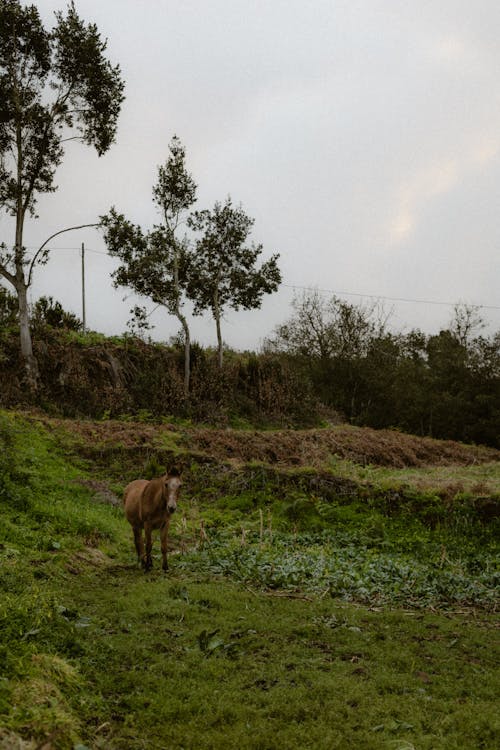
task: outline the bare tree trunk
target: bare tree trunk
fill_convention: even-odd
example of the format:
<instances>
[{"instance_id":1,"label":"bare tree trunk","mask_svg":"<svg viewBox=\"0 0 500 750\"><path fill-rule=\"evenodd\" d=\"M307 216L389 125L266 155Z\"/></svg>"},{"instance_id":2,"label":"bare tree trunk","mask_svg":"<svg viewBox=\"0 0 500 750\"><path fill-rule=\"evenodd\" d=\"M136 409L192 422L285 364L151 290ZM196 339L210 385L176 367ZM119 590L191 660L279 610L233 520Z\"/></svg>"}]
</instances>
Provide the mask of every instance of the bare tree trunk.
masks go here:
<instances>
[{"instance_id":1,"label":"bare tree trunk","mask_svg":"<svg viewBox=\"0 0 500 750\"><path fill-rule=\"evenodd\" d=\"M186 323L184 328L185 338L185 358L184 381L184 388L185 398L189 400L190 382L190 331Z\"/></svg>"},{"instance_id":2,"label":"bare tree trunk","mask_svg":"<svg viewBox=\"0 0 500 750\"><path fill-rule=\"evenodd\" d=\"M213 313L216 324L216 328L218 347L218 363L219 369L222 369L223 363L223 344L221 332L220 318L221 316L220 312L219 297L219 290L218 286L220 278L220 271L219 271L213 299Z\"/></svg>"},{"instance_id":3,"label":"bare tree trunk","mask_svg":"<svg viewBox=\"0 0 500 750\"><path fill-rule=\"evenodd\" d=\"M218 347L218 365L220 369L222 369L223 363L223 344L221 332L220 318L220 314L219 310L214 311L214 315L216 324L217 337Z\"/></svg>"},{"instance_id":4,"label":"bare tree trunk","mask_svg":"<svg viewBox=\"0 0 500 750\"><path fill-rule=\"evenodd\" d=\"M38 364L34 356L33 351L29 319L28 299L27 294L29 284L25 282L23 265L24 253L23 244L23 234L25 210L21 200L21 192L19 188L19 194L16 221L15 256L16 275L12 282L17 292L19 312L20 345L25 368L27 386L32 391L37 391L39 382L39 373Z\"/></svg>"},{"instance_id":5,"label":"bare tree trunk","mask_svg":"<svg viewBox=\"0 0 500 750\"><path fill-rule=\"evenodd\" d=\"M38 364L33 352L29 318L28 299L27 292L30 284L25 281L23 270L21 255L16 252L16 266L17 272L15 276L8 271L6 267L0 264L0 275L4 277L14 288L16 292L18 303L18 315L20 338L20 347L26 373L26 378L28 386L31 390L37 390L39 382L39 373Z\"/></svg>"},{"instance_id":6,"label":"bare tree trunk","mask_svg":"<svg viewBox=\"0 0 500 750\"><path fill-rule=\"evenodd\" d=\"M187 321L181 310L181 293L179 281L179 275L178 258L176 253L174 260L174 286L176 294L176 298L175 313L181 323L184 333L184 396L187 402L189 398L190 388L190 333Z\"/></svg>"},{"instance_id":7,"label":"bare tree trunk","mask_svg":"<svg viewBox=\"0 0 500 750\"><path fill-rule=\"evenodd\" d=\"M184 333L184 395L187 401L189 399L190 385L190 333L186 318L181 314L179 307L176 314L181 323Z\"/></svg>"},{"instance_id":8,"label":"bare tree trunk","mask_svg":"<svg viewBox=\"0 0 500 750\"><path fill-rule=\"evenodd\" d=\"M27 291L28 288L23 279L16 282L16 289L18 298L19 312L20 346L25 368L28 387L33 391L37 391L39 379L39 373L38 364L33 352L29 318Z\"/></svg>"}]
</instances>

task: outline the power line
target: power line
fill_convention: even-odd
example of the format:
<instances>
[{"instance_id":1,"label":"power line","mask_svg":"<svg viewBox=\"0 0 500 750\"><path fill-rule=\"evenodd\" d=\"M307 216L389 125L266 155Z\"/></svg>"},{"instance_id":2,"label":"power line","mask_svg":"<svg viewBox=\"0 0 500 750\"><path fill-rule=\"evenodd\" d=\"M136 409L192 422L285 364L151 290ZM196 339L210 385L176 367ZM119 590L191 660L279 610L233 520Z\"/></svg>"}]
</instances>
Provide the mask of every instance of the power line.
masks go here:
<instances>
[{"instance_id":1,"label":"power line","mask_svg":"<svg viewBox=\"0 0 500 750\"><path fill-rule=\"evenodd\" d=\"M402 302L418 304L424 304L440 306L454 307L457 303L440 300L432 300L411 298L395 297L377 294L367 294L320 288L313 286L305 286L294 284L287 284L283 283L281 286L292 289L308 291L317 291L322 293L373 299L384 300L395 302ZM107 251L90 248L86 246L84 251L96 254L111 257ZM475 304L474 307L486 310L500 310L500 306L481 304ZM58 247L50 248L50 250L81 250L80 246L71 247ZM38 249L28 245L25 249L32 250Z\"/></svg>"},{"instance_id":2,"label":"power line","mask_svg":"<svg viewBox=\"0 0 500 750\"><path fill-rule=\"evenodd\" d=\"M453 307L458 303L454 302L449 302L434 300L428 300L408 298L394 297L371 294L366 294L318 288L317 287L305 286L286 284L282 284L282 286L293 289L298 289L308 291L317 291L321 293L337 294L340 295L385 300L399 302L403 302L449 306ZM500 306L478 304L473 306L483 309L500 310Z\"/></svg>"},{"instance_id":3,"label":"power line","mask_svg":"<svg viewBox=\"0 0 500 750\"><path fill-rule=\"evenodd\" d=\"M80 251L82 247L53 247L48 249L49 253L56 250L64 250L62 251L71 250L75 250ZM87 252L92 252L96 254L109 255L106 251L89 248L86 245L85 250ZM27 246L26 249L31 251L39 249L32 246Z\"/></svg>"},{"instance_id":4,"label":"power line","mask_svg":"<svg viewBox=\"0 0 500 750\"><path fill-rule=\"evenodd\" d=\"M86 246L86 252L90 252L95 254L104 255L111 257L107 252L93 249L91 248L87 248Z\"/></svg>"}]
</instances>

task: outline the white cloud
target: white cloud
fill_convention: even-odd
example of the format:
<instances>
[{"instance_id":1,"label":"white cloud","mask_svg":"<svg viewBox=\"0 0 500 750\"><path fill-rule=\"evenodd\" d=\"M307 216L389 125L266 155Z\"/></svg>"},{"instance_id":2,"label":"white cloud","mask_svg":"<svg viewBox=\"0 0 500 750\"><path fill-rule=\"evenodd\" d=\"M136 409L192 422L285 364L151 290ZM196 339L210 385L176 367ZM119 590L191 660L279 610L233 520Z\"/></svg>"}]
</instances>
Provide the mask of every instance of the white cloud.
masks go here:
<instances>
[{"instance_id":1,"label":"white cloud","mask_svg":"<svg viewBox=\"0 0 500 750\"><path fill-rule=\"evenodd\" d=\"M399 186L395 203L394 215L390 221L388 234L391 245L397 245L409 239L417 229L427 206L434 200L452 191L463 184L477 173L487 170L500 154L500 140L481 135L476 137L474 144L458 157L444 159L437 163L428 164Z\"/></svg>"}]
</instances>

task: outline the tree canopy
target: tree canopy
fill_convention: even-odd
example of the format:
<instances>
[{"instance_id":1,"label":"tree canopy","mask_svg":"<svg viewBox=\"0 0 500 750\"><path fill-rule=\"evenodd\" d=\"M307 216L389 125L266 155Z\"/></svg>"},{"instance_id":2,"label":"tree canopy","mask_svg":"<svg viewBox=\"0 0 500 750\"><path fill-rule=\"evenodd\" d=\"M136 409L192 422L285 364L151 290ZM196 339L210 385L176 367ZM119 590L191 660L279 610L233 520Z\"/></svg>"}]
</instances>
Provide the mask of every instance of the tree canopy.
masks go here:
<instances>
[{"instance_id":1,"label":"tree canopy","mask_svg":"<svg viewBox=\"0 0 500 750\"><path fill-rule=\"evenodd\" d=\"M13 243L3 242L0 251L0 273L15 289L18 298L21 348L26 364L28 379L32 385L36 383L36 362L33 356L27 304L27 290L31 282L32 271L22 242L26 216L35 216L38 195L57 190L54 181L55 173L64 158L65 142L77 140L94 147L100 156L107 151L115 138L118 117L123 99L124 86L119 67L111 64L105 57L106 41L102 40L95 24L85 24L78 15L72 1L65 12L56 12L56 23L53 29L45 29L35 5L24 6L17 0L0 0L0 100L2 104L0 123L0 208L15 218L15 235ZM45 256L37 254L37 261L43 261Z\"/></svg>"},{"instance_id":2,"label":"tree canopy","mask_svg":"<svg viewBox=\"0 0 500 750\"><path fill-rule=\"evenodd\" d=\"M132 223L113 208L101 220L105 240L109 253L122 262L112 275L115 287L126 287L162 306L179 319L183 329L185 352L185 397L189 392L190 368L190 331L183 309L183 294L186 289L191 257L187 239L178 236L178 229L186 217L186 213L196 199L196 185L185 164L185 150L178 137L174 136L169 145L169 155L164 165L158 168L157 181L153 188L153 199L158 207L162 221L151 230L144 232L141 227ZM141 312L136 310L136 318Z\"/></svg>"},{"instance_id":3,"label":"tree canopy","mask_svg":"<svg viewBox=\"0 0 500 750\"><path fill-rule=\"evenodd\" d=\"M276 291L281 281L281 274L277 263L279 255L275 254L268 260L257 266L257 261L262 252L262 245L246 244L255 220L248 216L241 207L234 207L229 197L224 204L216 202L213 209L194 212L187 222L190 227L201 234L195 245L188 283L188 294L194 305L194 314L200 314L206 310L210 310L216 323L219 355L219 361L221 365L223 348L220 324L224 309L229 307L235 310L260 308L263 295Z\"/></svg>"}]
</instances>

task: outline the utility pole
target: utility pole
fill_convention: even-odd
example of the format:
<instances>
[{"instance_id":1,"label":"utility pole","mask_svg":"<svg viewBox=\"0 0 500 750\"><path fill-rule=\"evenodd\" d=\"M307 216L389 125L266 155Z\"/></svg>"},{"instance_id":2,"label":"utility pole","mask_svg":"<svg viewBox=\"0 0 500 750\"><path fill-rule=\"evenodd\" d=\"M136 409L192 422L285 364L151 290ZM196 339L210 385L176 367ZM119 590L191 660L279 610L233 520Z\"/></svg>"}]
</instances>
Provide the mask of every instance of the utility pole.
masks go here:
<instances>
[{"instance_id":1,"label":"utility pole","mask_svg":"<svg viewBox=\"0 0 500 750\"><path fill-rule=\"evenodd\" d=\"M85 251L84 244L82 241L81 250L81 262L82 284L82 322L83 334L86 330L86 319L85 296Z\"/></svg>"}]
</instances>

